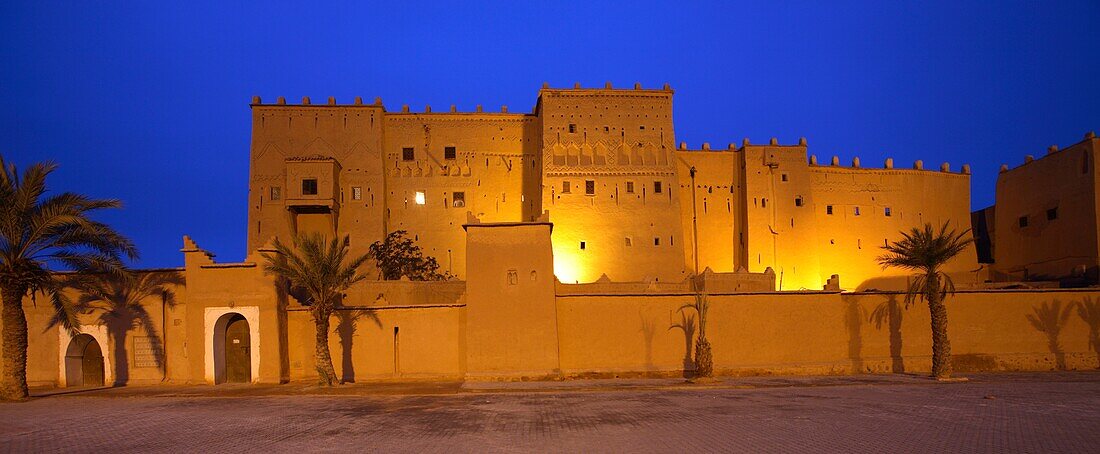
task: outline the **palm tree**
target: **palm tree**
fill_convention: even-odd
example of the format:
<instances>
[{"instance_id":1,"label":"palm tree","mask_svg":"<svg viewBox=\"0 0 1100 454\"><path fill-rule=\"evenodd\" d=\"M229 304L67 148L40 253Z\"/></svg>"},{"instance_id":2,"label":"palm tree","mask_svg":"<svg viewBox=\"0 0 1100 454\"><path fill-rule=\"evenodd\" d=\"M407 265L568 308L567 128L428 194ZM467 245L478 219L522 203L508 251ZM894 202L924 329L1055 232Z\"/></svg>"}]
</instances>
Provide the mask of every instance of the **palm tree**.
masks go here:
<instances>
[{"instance_id":1,"label":"palm tree","mask_svg":"<svg viewBox=\"0 0 1100 454\"><path fill-rule=\"evenodd\" d=\"M930 223L921 228L914 228L907 232L901 232L903 239L881 247L887 251L876 260L885 268L893 266L918 272L908 287L905 299L906 308L920 298L927 302L930 311L933 346L932 363L932 375L939 379L949 378L951 373L950 352L950 344L947 331L947 312L944 300L948 294L954 293L955 287L951 278L941 270L946 263L965 249L974 239L966 237L970 229L958 233L946 223L937 231Z\"/></svg>"},{"instance_id":2,"label":"palm tree","mask_svg":"<svg viewBox=\"0 0 1100 454\"><path fill-rule=\"evenodd\" d=\"M175 306L174 287L182 284L184 279L176 272L164 272L117 275L101 273L97 274L71 274L65 285L79 293L76 303L77 310L88 313L97 313L99 322L105 326L114 345L113 363L115 367L115 385L123 385L128 381L129 369L127 353L125 347L127 334L140 326L151 339L157 366L163 368L164 348L156 331L156 326L145 304L150 301L162 302L169 307Z\"/></svg>"},{"instance_id":3,"label":"palm tree","mask_svg":"<svg viewBox=\"0 0 1100 454\"><path fill-rule=\"evenodd\" d=\"M58 166L49 162L33 164L20 175L15 165L7 162L0 156L0 270L0 297L2 301L3 339L3 374L0 383L0 397L7 399L24 399L28 394L26 374L28 335L26 318L22 305L23 297L41 292L49 296L57 323L74 333L80 328L77 315L69 301L65 299L50 270L50 266L79 271L119 272L125 269L122 257L137 258L137 251L132 242L105 224L91 220L88 215L97 210L121 207L121 202L113 199L94 199L78 194L67 192L46 196L46 178Z\"/></svg>"},{"instance_id":4,"label":"palm tree","mask_svg":"<svg viewBox=\"0 0 1100 454\"><path fill-rule=\"evenodd\" d=\"M289 284L291 293L298 293L304 296L302 303L309 306L315 324L316 336L315 361L321 385L332 386L338 382L331 358L328 345L330 316L342 298L342 292L366 277L357 270L371 256L365 255L346 262L349 246L349 237L328 241L319 234L296 236L293 249L276 238L273 245L276 253L263 253L266 260L265 272L281 277Z\"/></svg>"}]
</instances>

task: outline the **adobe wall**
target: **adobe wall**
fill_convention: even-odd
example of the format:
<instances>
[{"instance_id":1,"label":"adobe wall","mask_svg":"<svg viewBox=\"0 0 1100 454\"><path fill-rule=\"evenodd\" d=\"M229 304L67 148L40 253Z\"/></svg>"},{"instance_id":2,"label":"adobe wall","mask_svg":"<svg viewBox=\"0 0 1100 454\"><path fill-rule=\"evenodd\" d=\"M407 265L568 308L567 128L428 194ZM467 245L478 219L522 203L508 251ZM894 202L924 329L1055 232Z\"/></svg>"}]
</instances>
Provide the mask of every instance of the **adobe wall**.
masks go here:
<instances>
[{"instance_id":1,"label":"adobe wall","mask_svg":"<svg viewBox=\"0 0 1100 454\"><path fill-rule=\"evenodd\" d=\"M1055 150L1035 161L1029 156L1023 165L1009 170L1003 166L996 183L996 197L994 251L994 268L1002 280L1050 280L1070 276L1076 267L1083 267L1095 282L1100 262L1097 240L1100 227L1097 218L1100 202L1096 195L1096 178L1097 172L1096 153L1100 140L1093 137L1062 150ZM1054 219L1050 219L1049 210L1053 210Z\"/></svg>"},{"instance_id":2,"label":"adobe wall","mask_svg":"<svg viewBox=\"0 0 1100 454\"><path fill-rule=\"evenodd\" d=\"M723 374L824 374L926 372L930 370L931 341L927 306L922 303L904 310L904 296L897 293L856 293L790 292L774 293L711 295L707 336L713 347L716 372ZM1077 312L1075 303L1097 304L1100 291L963 291L948 301L949 328L956 371L1090 369L1098 367L1099 352L1089 345L1090 326ZM565 376L601 376L611 374L681 375L692 337L685 337L684 325L692 335L698 335L692 312L679 309L693 302L693 295L558 295L561 370ZM1056 344L1048 333L1058 332Z\"/></svg>"},{"instance_id":3,"label":"adobe wall","mask_svg":"<svg viewBox=\"0 0 1100 454\"><path fill-rule=\"evenodd\" d=\"M695 251L699 253L698 268L699 273L708 267L717 272L732 272L747 265L744 227L744 185L742 180L744 160L741 151L732 147L726 150L687 150L686 145L682 144L675 154L681 211L681 223L685 239L684 248L685 260L690 269L695 267ZM695 188L692 188L691 168L696 168ZM695 247L697 236L699 247Z\"/></svg>"}]
</instances>

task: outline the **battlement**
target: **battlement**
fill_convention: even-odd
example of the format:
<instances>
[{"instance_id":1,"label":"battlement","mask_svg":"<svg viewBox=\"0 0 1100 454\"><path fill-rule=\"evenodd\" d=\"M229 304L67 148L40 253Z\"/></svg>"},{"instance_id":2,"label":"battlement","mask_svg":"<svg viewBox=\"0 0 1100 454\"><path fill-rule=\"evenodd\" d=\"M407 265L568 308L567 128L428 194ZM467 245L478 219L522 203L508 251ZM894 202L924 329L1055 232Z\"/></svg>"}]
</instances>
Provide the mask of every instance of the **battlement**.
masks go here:
<instances>
[{"instance_id":1,"label":"battlement","mask_svg":"<svg viewBox=\"0 0 1100 454\"><path fill-rule=\"evenodd\" d=\"M1046 155L1040 157L1038 160L1042 160L1046 157L1065 151L1074 149L1090 142L1098 140L1094 131L1089 131L1084 135L1084 139L1061 150L1058 145L1055 144L1048 147L1046 151ZM1034 156L1029 154L1024 157L1024 163L1019 166L1011 168L1006 164L1001 164L999 171L1001 173L1010 172L1024 167L1037 160Z\"/></svg>"},{"instance_id":2,"label":"battlement","mask_svg":"<svg viewBox=\"0 0 1100 454\"><path fill-rule=\"evenodd\" d=\"M667 82L660 89L652 88L643 88L641 83L634 83L633 88L615 88L611 82L606 82L603 87L582 87L579 82L575 83L572 88L553 88L545 81L540 89L540 94L544 92L558 92L562 93L579 92L621 92L625 93L640 92L670 94L675 93Z\"/></svg>"},{"instance_id":3,"label":"battlement","mask_svg":"<svg viewBox=\"0 0 1100 454\"><path fill-rule=\"evenodd\" d=\"M894 164L894 159L889 157L885 159L883 167L863 167L859 157L854 157L850 166L842 166L838 156L832 156L829 165L820 164L816 155L810 155L809 160L809 166L824 169L853 170L878 170L911 171L936 172L935 170L925 169L923 160L915 160L911 168L896 168ZM960 175L971 175L971 168L969 164L963 164L959 172L952 172L950 163L945 162L940 165L938 172L940 173Z\"/></svg>"}]
</instances>

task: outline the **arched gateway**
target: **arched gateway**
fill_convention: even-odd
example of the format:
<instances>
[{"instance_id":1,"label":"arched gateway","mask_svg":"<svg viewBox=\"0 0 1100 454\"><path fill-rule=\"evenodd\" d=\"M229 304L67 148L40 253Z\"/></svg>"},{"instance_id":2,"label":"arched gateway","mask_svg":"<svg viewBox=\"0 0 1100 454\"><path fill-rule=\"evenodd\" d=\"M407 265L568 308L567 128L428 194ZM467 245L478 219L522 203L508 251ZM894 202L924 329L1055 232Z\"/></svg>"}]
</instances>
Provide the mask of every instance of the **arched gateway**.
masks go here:
<instances>
[{"instance_id":1,"label":"arched gateway","mask_svg":"<svg viewBox=\"0 0 1100 454\"><path fill-rule=\"evenodd\" d=\"M71 387L88 386L103 386L105 382L105 363L101 347L94 337L88 334L79 334L71 339L66 350L65 363L66 385Z\"/></svg>"}]
</instances>

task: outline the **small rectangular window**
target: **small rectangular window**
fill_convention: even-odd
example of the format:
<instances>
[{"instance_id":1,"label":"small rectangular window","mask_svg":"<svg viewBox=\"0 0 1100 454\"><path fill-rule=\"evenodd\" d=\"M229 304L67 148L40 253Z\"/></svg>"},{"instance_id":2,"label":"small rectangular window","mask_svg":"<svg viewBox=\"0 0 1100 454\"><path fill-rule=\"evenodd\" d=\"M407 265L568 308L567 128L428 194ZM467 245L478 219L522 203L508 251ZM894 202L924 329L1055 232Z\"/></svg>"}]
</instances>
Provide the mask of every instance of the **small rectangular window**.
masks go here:
<instances>
[{"instance_id":1,"label":"small rectangular window","mask_svg":"<svg viewBox=\"0 0 1100 454\"><path fill-rule=\"evenodd\" d=\"M802 197L796 197L795 200L795 206L798 207L802 207L803 205L803 201Z\"/></svg>"},{"instance_id":2,"label":"small rectangular window","mask_svg":"<svg viewBox=\"0 0 1100 454\"><path fill-rule=\"evenodd\" d=\"M885 207L884 210L884 214L886 217L890 217L892 216L892 212L891 207Z\"/></svg>"},{"instance_id":3,"label":"small rectangular window","mask_svg":"<svg viewBox=\"0 0 1100 454\"><path fill-rule=\"evenodd\" d=\"M414 195L414 199L416 204L419 205L424 205L426 199L425 195L425 191L421 190L422 191L416 191Z\"/></svg>"},{"instance_id":4,"label":"small rectangular window","mask_svg":"<svg viewBox=\"0 0 1100 454\"><path fill-rule=\"evenodd\" d=\"M352 199L355 200L361 200L362 198L362 188L360 187L352 187Z\"/></svg>"},{"instance_id":5,"label":"small rectangular window","mask_svg":"<svg viewBox=\"0 0 1100 454\"><path fill-rule=\"evenodd\" d=\"M640 125L639 128L641 130L645 130L645 126L644 125Z\"/></svg>"},{"instance_id":6,"label":"small rectangular window","mask_svg":"<svg viewBox=\"0 0 1100 454\"><path fill-rule=\"evenodd\" d=\"M1049 209L1046 212L1048 221L1049 220L1053 220L1057 219L1058 214L1057 213L1057 207L1056 207Z\"/></svg>"},{"instance_id":7,"label":"small rectangular window","mask_svg":"<svg viewBox=\"0 0 1100 454\"><path fill-rule=\"evenodd\" d=\"M782 173L781 176L781 181L783 182L787 182L789 178L787 173Z\"/></svg>"},{"instance_id":8,"label":"small rectangular window","mask_svg":"<svg viewBox=\"0 0 1100 454\"><path fill-rule=\"evenodd\" d=\"M280 200L281 198L281 187L271 187L270 190L270 200L274 201L276 200Z\"/></svg>"},{"instance_id":9,"label":"small rectangular window","mask_svg":"<svg viewBox=\"0 0 1100 454\"><path fill-rule=\"evenodd\" d=\"M1021 216L1018 221L1019 225L1019 227L1027 227L1028 225L1028 220L1027 216Z\"/></svg>"},{"instance_id":10,"label":"small rectangular window","mask_svg":"<svg viewBox=\"0 0 1100 454\"><path fill-rule=\"evenodd\" d=\"M571 133L575 133L576 131L576 124L569 124L568 127L568 132Z\"/></svg>"},{"instance_id":11,"label":"small rectangular window","mask_svg":"<svg viewBox=\"0 0 1100 454\"><path fill-rule=\"evenodd\" d=\"M402 149L402 159L405 161L413 161L415 158L415 153L414 148L410 147L406 147Z\"/></svg>"},{"instance_id":12,"label":"small rectangular window","mask_svg":"<svg viewBox=\"0 0 1100 454\"><path fill-rule=\"evenodd\" d=\"M593 180L586 180L585 183L585 194L588 195L594 195L595 193L595 181Z\"/></svg>"},{"instance_id":13,"label":"small rectangular window","mask_svg":"<svg viewBox=\"0 0 1100 454\"><path fill-rule=\"evenodd\" d=\"M658 181L654 181L654 193L662 193L662 182Z\"/></svg>"},{"instance_id":14,"label":"small rectangular window","mask_svg":"<svg viewBox=\"0 0 1100 454\"><path fill-rule=\"evenodd\" d=\"M767 200L766 198L762 198L761 201L761 208L766 208L767 204Z\"/></svg>"},{"instance_id":15,"label":"small rectangular window","mask_svg":"<svg viewBox=\"0 0 1100 454\"><path fill-rule=\"evenodd\" d=\"M317 179L302 179L302 195L317 195Z\"/></svg>"},{"instance_id":16,"label":"small rectangular window","mask_svg":"<svg viewBox=\"0 0 1100 454\"><path fill-rule=\"evenodd\" d=\"M445 147L445 156L444 156L446 160L455 160L456 158L456 148L454 147Z\"/></svg>"},{"instance_id":17,"label":"small rectangular window","mask_svg":"<svg viewBox=\"0 0 1100 454\"><path fill-rule=\"evenodd\" d=\"M586 248L586 243L585 241L581 241L580 244L580 248L581 250L585 250Z\"/></svg>"},{"instance_id":18,"label":"small rectangular window","mask_svg":"<svg viewBox=\"0 0 1100 454\"><path fill-rule=\"evenodd\" d=\"M465 203L464 198L464 192L454 192L453 195L452 206L456 208L460 208L464 207Z\"/></svg>"},{"instance_id":19,"label":"small rectangular window","mask_svg":"<svg viewBox=\"0 0 1100 454\"><path fill-rule=\"evenodd\" d=\"M659 246L660 244L660 238L658 237L654 237L654 246Z\"/></svg>"},{"instance_id":20,"label":"small rectangular window","mask_svg":"<svg viewBox=\"0 0 1100 454\"><path fill-rule=\"evenodd\" d=\"M631 247L632 245L632 240L630 237L626 237L625 240L625 244L627 247Z\"/></svg>"},{"instance_id":21,"label":"small rectangular window","mask_svg":"<svg viewBox=\"0 0 1100 454\"><path fill-rule=\"evenodd\" d=\"M833 213L833 206L831 205L827 205L826 208L826 214L828 215L832 215Z\"/></svg>"},{"instance_id":22,"label":"small rectangular window","mask_svg":"<svg viewBox=\"0 0 1100 454\"><path fill-rule=\"evenodd\" d=\"M856 206L858 207L854 207L854 214L855 216L859 216L860 214L860 207Z\"/></svg>"},{"instance_id":23,"label":"small rectangular window","mask_svg":"<svg viewBox=\"0 0 1100 454\"><path fill-rule=\"evenodd\" d=\"M562 184L562 193L570 193L571 187L570 182L568 181L563 181Z\"/></svg>"},{"instance_id":24,"label":"small rectangular window","mask_svg":"<svg viewBox=\"0 0 1100 454\"><path fill-rule=\"evenodd\" d=\"M634 182L630 181L629 181L625 183L626 191L628 193L634 193Z\"/></svg>"}]
</instances>

